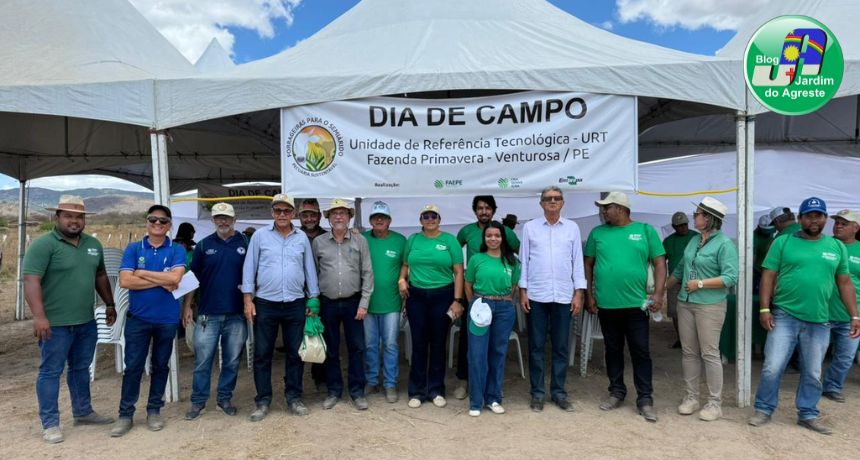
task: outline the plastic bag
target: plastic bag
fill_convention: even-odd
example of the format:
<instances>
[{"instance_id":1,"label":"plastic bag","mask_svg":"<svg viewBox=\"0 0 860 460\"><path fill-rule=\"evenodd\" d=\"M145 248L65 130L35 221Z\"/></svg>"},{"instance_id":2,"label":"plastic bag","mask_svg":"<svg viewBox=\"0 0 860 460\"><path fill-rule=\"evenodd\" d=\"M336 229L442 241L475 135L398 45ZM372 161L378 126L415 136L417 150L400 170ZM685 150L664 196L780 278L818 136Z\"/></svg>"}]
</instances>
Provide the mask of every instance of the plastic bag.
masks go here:
<instances>
[{"instance_id":1,"label":"plastic bag","mask_svg":"<svg viewBox=\"0 0 860 460\"><path fill-rule=\"evenodd\" d=\"M311 336L305 335L298 351L299 356L304 362L317 363L321 363L325 361L326 355L326 345L321 335Z\"/></svg>"}]
</instances>

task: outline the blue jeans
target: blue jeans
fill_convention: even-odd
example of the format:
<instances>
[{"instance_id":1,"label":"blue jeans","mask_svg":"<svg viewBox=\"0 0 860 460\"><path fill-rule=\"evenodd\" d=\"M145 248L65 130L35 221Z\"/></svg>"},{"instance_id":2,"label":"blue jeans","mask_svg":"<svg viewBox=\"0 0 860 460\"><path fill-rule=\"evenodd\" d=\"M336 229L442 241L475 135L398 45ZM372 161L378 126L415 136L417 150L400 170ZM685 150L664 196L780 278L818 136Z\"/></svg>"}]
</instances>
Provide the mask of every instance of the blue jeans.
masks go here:
<instances>
[{"instance_id":1,"label":"blue jeans","mask_svg":"<svg viewBox=\"0 0 860 460\"><path fill-rule=\"evenodd\" d=\"M58 401L61 375L67 362L68 363L67 382L71 398L73 417L83 417L92 413L90 389L89 368L94 356L97 339L97 328L95 320L80 325L51 327L51 336L45 341L40 341L41 362L36 383L36 392L39 405L39 414L43 429L59 426L59 412Z\"/></svg>"},{"instance_id":2,"label":"blue jeans","mask_svg":"<svg viewBox=\"0 0 860 460\"><path fill-rule=\"evenodd\" d=\"M383 388L396 388L399 371L399 346L397 341L400 327L401 312L392 312L383 314L368 314L364 320L364 330L366 343L365 370L366 379L368 384L374 386L379 383L380 354L380 342L383 349L382 357L383 377Z\"/></svg>"},{"instance_id":3,"label":"blue jeans","mask_svg":"<svg viewBox=\"0 0 860 460\"><path fill-rule=\"evenodd\" d=\"M512 302L508 300L499 300L483 299L490 307L492 314L492 321L486 334L477 336L468 331L468 349L470 409L479 410L486 404L502 403L502 385L509 340L516 316L516 311ZM469 319L464 317L467 331Z\"/></svg>"},{"instance_id":4,"label":"blue jeans","mask_svg":"<svg viewBox=\"0 0 860 460\"><path fill-rule=\"evenodd\" d=\"M454 288L452 284L441 288L429 289L411 288L406 304L406 308L412 339L412 357L410 369L408 391L409 397L421 400L431 400L437 396L445 396L445 343L451 324L451 320L447 312L454 298Z\"/></svg>"},{"instance_id":5,"label":"blue jeans","mask_svg":"<svg viewBox=\"0 0 860 460\"><path fill-rule=\"evenodd\" d=\"M823 386L823 392L838 393L842 393L845 380L851 367L860 342L860 338L849 338L850 322L833 322L831 325L831 333L833 349L831 363L825 375Z\"/></svg>"},{"instance_id":6,"label":"blue jeans","mask_svg":"<svg viewBox=\"0 0 860 460\"><path fill-rule=\"evenodd\" d=\"M164 394L169 373L169 362L175 337L179 324L163 324L151 323L129 315L126 321L124 330L125 344L125 362L126 368L123 376L119 414L123 418L132 418L135 411L135 405L139 398L141 378L145 369L146 359L152 345L150 386L147 407L147 414L159 413L164 404Z\"/></svg>"},{"instance_id":7,"label":"blue jeans","mask_svg":"<svg viewBox=\"0 0 860 460\"><path fill-rule=\"evenodd\" d=\"M355 319L361 295L359 294L346 298L338 299L330 299L321 295L321 317L324 327L324 337L327 349L325 364L328 394L341 398L344 386L341 368L340 353L340 329L342 324L346 341L348 354L348 388L350 396L354 399L364 396L364 389L366 382L364 368L366 347L363 321Z\"/></svg>"},{"instance_id":8,"label":"blue jeans","mask_svg":"<svg viewBox=\"0 0 860 460\"><path fill-rule=\"evenodd\" d=\"M796 404L799 420L816 419L820 414L816 406L822 394L821 373L822 362L830 339L830 323L812 323L799 320L779 308L771 307L774 320L774 329L768 333L765 348L765 358L755 400L755 410L771 415L778 405L780 383L785 368L796 347L799 347L800 379L796 395Z\"/></svg>"},{"instance_id":9,"label":"blue jeans","mask_svg":"<svg viewBox=\"0 0 860 460\"><path fill-rule=\"evenodd\" d=\"M217 402L227 402L231 400L236 384L241 356L247 336L246 320L242 314L230 314L228 315L199 315L195 325L194 336L195 365L193 376L191 403L197 405L205 405L210 395L210 385L213 361L218 350L219 341L221 345L221 368L217 392Z\"/></svg>"},{"instance_id":10,"label":"blue jeans","mask_svg":"<svg viewBox=\"0 0 860 460\"><path fill-rule=\"evenodd\" d=\"M532 398L542 401L545 399L545 383L544 374L545 358L544 353L548 332L550 336L551 346L551 371L550 394L552 400L559 400L568 398L564 388L569 360L569 337L572 320L569 303L539 302L529 299L530 310L527 316L527 323L529 350L529 373Z\"/></svg>"},{"instance_id":11,"label":"blue jeans","mask_svg":"<svg viewBox=\"0 0 860 460\"><path fill-rule=\"evenodd\" d=\"M304 334L305 316L305 299L301 298L290 302L274 302L255 297L256 317L254 323L254 380L256 391L255 404L270 406L272 399L272 358L279 329L283 331L283 341L286 349L284 379L285 388L284 392L287 404L301 399L303 388L303 363L298 353Z\"/></svg>"}]
</instances>

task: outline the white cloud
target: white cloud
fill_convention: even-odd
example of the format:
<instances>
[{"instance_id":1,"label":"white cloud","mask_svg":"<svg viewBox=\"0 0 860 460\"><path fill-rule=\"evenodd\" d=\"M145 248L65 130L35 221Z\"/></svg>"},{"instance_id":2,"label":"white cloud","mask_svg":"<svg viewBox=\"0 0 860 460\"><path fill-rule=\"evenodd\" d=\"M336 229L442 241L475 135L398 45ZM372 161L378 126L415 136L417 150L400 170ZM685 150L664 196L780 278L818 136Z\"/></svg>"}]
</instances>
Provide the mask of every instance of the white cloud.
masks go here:
<instances>
[{"instance_id":1,"label":"white cloud","mask_svg":"<svg viewBox=\"0 0 860 460\"><path fill-rule=\"evenodd\" d=\"M57 176L35 179L29 182L30 186L62 191L83 188L111 188L123 190L145 192L149 190L131 182L113 177L100 175L70 175L66 176Z\"/></svg>"},{"instance_id":2,"label":"white cloud","mask_svg":"<svg viewBox=\"0 0 860 460\"><path fill-rule=\"evenodd\" d=\"M614 25L612 21L608 20L597 24L596 25L601 28L609 31L613 30Z\"/></svg>"},{"instance_id":3,"label":"white cloud","mask_svg":"<svg viewBox=\"0 0 860 460\"><path fill-rule=\"evenodd\" d=\"M227 27L239 27L254 31L262 38L270 38L274 37L275 21L285 21L289 26L293 22L295 10L303 0L209 0L205 1L171 0L131 0L132 4L192 63L198 59L213 38L217 38L223 47L232 55L235 37Z\"/></svg>"},{"instance_id":4,"label":"white cloud","mask_svg":"<svg viewBox=\"0 0 860 460\"><path fill-rule=\"evenodd\" d=\"M710 28L716 30L735 30L743 20L758 10L770 0L616 0L619 20L624 23L646 20L660 27L680 27L692 30L703 28Z\"/></svg>"}]
</instances>

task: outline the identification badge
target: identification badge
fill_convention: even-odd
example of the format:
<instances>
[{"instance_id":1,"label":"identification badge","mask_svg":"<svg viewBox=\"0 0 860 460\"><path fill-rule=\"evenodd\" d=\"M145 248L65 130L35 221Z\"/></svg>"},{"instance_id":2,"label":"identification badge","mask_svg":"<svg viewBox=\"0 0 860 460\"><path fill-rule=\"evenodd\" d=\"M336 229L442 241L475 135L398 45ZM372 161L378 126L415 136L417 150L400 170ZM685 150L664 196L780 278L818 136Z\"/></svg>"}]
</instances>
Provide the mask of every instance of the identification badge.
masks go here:
<instances>
[{"instance_id":1,"label":"identification badge","mask_svg":"<svg viewBox=\"0 0 860 460\"><path fill-rule=\"evenodd\" d=\"M695 269L691 269L689 273L688 279L693 280L699 279L698 278L697 272Z\"/></svg>"}]
</instances>

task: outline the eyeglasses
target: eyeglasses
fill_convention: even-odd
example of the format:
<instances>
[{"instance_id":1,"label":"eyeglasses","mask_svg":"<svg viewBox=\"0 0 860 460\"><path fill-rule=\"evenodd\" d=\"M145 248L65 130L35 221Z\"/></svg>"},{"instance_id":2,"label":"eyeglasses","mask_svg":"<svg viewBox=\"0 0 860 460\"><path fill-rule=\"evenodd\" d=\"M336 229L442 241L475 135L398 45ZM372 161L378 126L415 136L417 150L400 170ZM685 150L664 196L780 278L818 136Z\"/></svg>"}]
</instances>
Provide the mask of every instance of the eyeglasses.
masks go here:
<instances>
[{"instance_id":1,"label":"eyeglasses","mask_svg":"<svg viewBox=\"0 0 860 460\"><path fill-rule=\"evenodd\" d=\"M563 201L563 197L561 196L543 196L545 197L541 197L541 201L544 202L559 202Z\"/></svg>"},{"instance_id":2,"label":"eyeglasses","mask_svg":"<svg viewBox=\"0 0 860 460\"><path fill-rule=\"evenodd\" d=\"M291 208L272 208L272 210L273 214L278 215L287 215L291 214L294 210Z\"/></svg>"},{"instance_id":3,"label":"eyeglasses","mask_svg":"<svg viewBox=\"0 0 860 460\"><path fill-rule=\"evenodd\" d=\"M439 218L438 214L429 212L421 214L421 219L424 220L435 220Z\"/></svg>"},{"instance_id":4,"label":"eyeglasses","mask_svg":"<svg viewBox=\"0 0 860 460\"><path fill-rule=\"evenodd\" d=\"M162 225L166 225L171 223L171 219L166 217L161 217L161 218L153 216L148 216L146 220L151 224L153 224L158 223Z\"/></svg>"}]
</instances>

